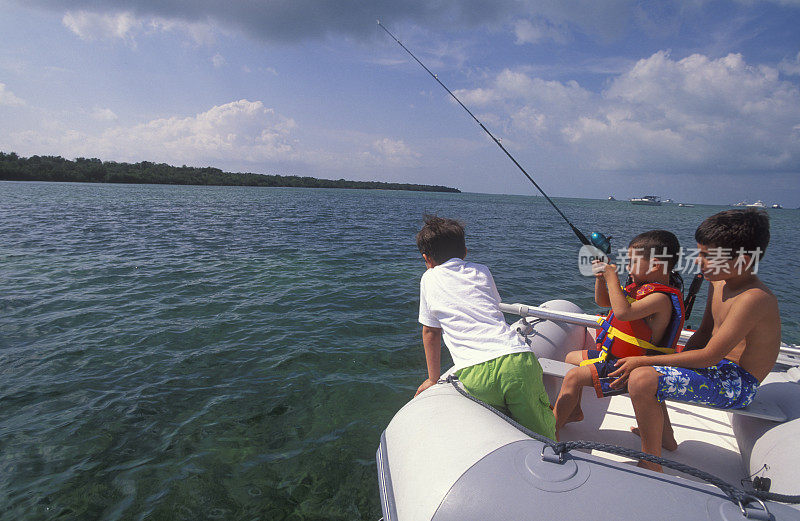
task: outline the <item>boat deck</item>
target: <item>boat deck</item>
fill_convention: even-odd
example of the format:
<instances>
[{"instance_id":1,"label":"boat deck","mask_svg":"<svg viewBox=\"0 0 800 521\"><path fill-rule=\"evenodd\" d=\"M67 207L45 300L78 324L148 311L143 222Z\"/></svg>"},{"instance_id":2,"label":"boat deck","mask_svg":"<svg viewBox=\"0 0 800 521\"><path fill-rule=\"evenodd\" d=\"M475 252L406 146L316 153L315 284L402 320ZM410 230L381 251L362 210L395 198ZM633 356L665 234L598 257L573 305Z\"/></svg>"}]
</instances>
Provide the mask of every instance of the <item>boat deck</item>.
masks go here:
<instances>
[{"instance_id":1,"label":"boat deck","mask_svg":"<svg viewBox=\"0 0 800 521\"><path fill-rule=\"evenodd\" d=\"M746 476L737 443L730 422L729 413L724 411L698 407L686 404L668 402L667 406L678 447L674 452L662 451L662 457L699 468L735 485L740 485L740 480ZM601 399L597 398L592 388L586 388L582 398L582 404L585 417L583 421L566 425L560 433L562 440L586 440L617 445L636 450L641 448L639 438L629 430L636 425L635 415L629 397L624 395ZM616 461L627 462L634 465L638 462L632 459L599 451L591 451L595 455ZM695 480L695 478L665 467L663 472Z\"/></svg>"}]
</instances>

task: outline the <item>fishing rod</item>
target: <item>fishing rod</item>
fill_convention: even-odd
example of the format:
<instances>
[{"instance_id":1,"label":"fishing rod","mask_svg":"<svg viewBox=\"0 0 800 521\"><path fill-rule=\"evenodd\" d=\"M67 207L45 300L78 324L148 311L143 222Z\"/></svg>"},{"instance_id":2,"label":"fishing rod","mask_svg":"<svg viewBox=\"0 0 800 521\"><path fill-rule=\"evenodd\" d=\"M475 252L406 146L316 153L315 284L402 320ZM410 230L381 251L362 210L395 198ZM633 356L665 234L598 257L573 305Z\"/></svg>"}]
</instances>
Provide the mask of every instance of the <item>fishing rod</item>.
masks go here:
<instances>
[{"instance_id":1,"label":"fishing rod","mask_svg":"<svg viewBox=\"0 0 800 521\"><path fill-rule=\"evenodd\" d=\"M378 25L393 39L449 94L478 124L500 148L554 208L570 227L583 245L594 246L602 251L606 254L610 254L610 245L609 238L598 232L591 233L592 240L588 239L580 230L575 227L561 210L556 205L537 183L508 151L502 144L500 140L493 135L486 127L436 75L426 66L397 38L378 20Z\"/></svg>"},{"instance_id":2,"label":"fishing rod","mask_svg":"<svg viewBox=\"0 0 800 521\"><path fill-rule=\"evenodd\" d=\"M592 232L589 239L578 229L570 221L538 184L502 144L486 127L443 82L392 33L377 19L377 24L399 45L472 117L472 118L481 128L498 146L545 198L570 227L582 244L588 246L592 246L601 251L609 262L611 258L611 238L599 232ZM692 282L690 289L685 301L686 310L685 319L690 316L696 294L699 290L703 280L702 275L698 275ZM683 281L678 274L681 291L683 288Z\"/></svg>"}]
</instances>

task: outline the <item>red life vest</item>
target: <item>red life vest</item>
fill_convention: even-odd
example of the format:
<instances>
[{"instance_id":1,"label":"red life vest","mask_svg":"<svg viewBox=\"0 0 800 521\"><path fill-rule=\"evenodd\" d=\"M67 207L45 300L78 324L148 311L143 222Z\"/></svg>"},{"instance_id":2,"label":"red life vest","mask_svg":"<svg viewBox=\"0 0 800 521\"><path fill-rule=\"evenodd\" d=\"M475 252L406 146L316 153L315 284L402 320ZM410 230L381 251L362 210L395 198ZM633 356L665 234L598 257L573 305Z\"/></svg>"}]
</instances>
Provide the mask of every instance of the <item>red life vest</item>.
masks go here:
<instances>
[{"instance_id":1,"label":"red life vest","mask_svg":"<svg viewBox=\"0 0 800 521\"><path fill-rule=\"evenodd\" d=\"M663 346L655 346L652 342L652 331L643 319L624 321L617 319L612 310L600 323L600 330L597 336L597 349L616 358L654 354L674 353L684 324L684 314L683 297L681 291L673 287L656 283L647 283L637 289L633 283L622 289L630 303L639 300L652 293L658 292L667 294L670 298L672 306L672 312L671 317L663 336Z\"/></svg>"}]
</instances>

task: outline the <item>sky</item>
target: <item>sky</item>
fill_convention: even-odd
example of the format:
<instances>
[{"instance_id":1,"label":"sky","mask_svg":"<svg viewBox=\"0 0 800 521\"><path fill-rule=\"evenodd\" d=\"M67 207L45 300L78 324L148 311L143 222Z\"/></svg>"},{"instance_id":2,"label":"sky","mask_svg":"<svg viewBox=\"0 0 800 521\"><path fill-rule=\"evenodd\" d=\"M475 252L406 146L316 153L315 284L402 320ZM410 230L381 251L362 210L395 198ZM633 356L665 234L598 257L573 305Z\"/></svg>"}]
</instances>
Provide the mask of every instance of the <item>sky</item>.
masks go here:
<instances>
[{"instance_id":1,"label":"sky","mask_svg":"<svg viewBox=\"0 0 800 521\"><path fill-rule=\"evenodd\" d=\"M0 151L34 155L216 167L227 171L447 185L469 192L535 194L536 190L462 108L375 23L378 19L430 68L502 143L550 196L621 199L650 193L684 202L720 204L759 200L796 208L800 199L800 0L540 0L448 0L230 1L194 0L0 0Z\"/></svg>"}]
</instances>

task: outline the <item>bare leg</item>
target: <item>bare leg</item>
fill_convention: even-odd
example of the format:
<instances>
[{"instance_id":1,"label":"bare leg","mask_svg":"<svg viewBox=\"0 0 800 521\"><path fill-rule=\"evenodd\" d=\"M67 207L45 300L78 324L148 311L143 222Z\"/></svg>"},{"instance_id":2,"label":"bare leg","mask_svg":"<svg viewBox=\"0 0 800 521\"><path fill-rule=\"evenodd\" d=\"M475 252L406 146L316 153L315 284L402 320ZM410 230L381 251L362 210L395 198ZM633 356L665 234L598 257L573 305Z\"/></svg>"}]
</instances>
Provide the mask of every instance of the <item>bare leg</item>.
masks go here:
<instances>
[{"instance_id":1,"label":"bare leg","mask_svg":"<svg viewBox=\"0 0 800 521\"><path fill-rule=\"evenodd\" d=\"M668 451L674 451L678 449L678 444L674 436L674 432L672 428L668 414L668 411L665 403L661 401L662 410L664 418L662 433L662 448ZM633 426L630 429L633 434L640 436L639 427Z\"/></svg>"},{"instance_id":2,"label":"bare leg","mask_svg":"<svg viewBox=\"0 0 800 521\"><path fill-rule=\"evenodd\" d=\"M565 358L565 362L574 365L579 365L583 360L583 351L572 351L567 354Z\"/></svg>"},{"instance_id":3,"label":"bare leg","mask_svg":"<svg viewBox=\"0 0 800 521\"><path fill-rule=\"evenodd\" d=\"M556 420L556 432L557 436L560 428L570 422L581 421L583 418L583 414L580 408L580 399L583 387L592 384L591 375L591 371L588 367L576 367L569 371L565 377L558 397L554 408L554 412Z\"/></svg>"},{"instance_id":4,"label":"bare leg","mask_svg":"<svg viewBox=\"0 0 800 521\"><path fill-rule=\"evenodd\" d=\"M566 419L565 423L576 422L582 421L584 417L581 406L582 394L582 390L579 390L577 396L577 402L571 415ZM583 351L577 350L579 351L573 351L567 354L565 358L565 362L574 365L579 366L583 359ZM589 383L591 386L591 379Z\"/></svg>"},{"instance_id":5,"label":"bare leg","mask_svg":"<svg viewBox=\"0 0 800 521\"><path fill-rule=\"evenodd\" d=\"M658 382L658 373L651 367L646 366L634 369L630 376L628 383L628 388L639 428L639 433L641 440L641 451L659 457L661 457L662 437L664 426L664 410L656 398L656 393ZM660 472L662 471L661 465L641 460L638 466Z\"/></svg>"}]
</instances>

